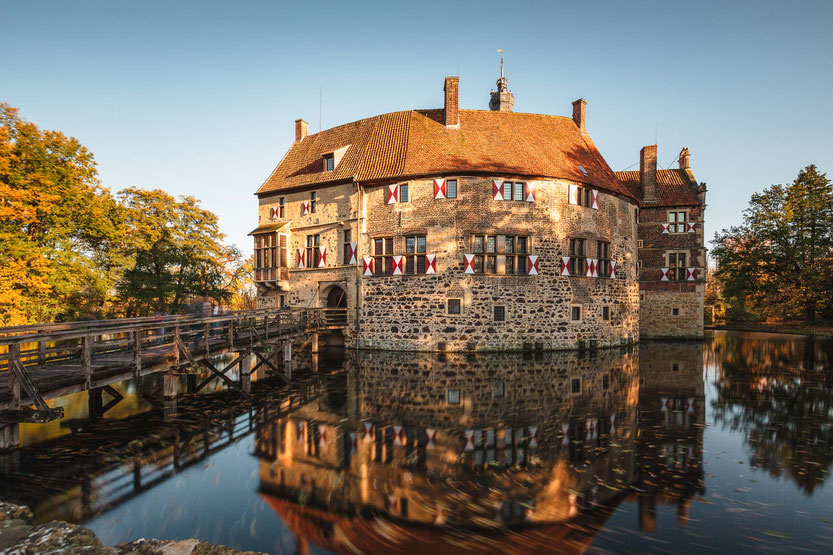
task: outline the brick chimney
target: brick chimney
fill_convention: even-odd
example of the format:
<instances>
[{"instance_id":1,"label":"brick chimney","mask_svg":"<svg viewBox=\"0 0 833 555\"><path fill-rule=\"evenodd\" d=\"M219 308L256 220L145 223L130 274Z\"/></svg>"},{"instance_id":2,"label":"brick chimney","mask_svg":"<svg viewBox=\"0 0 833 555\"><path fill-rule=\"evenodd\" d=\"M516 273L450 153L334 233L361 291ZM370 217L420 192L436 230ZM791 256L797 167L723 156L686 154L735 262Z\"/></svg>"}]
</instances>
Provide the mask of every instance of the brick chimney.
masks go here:
<instances>
[{"instance_id":1,"label":"brick chimney","mask_svg":"<svg viewBox=\"0 0 833 555\"><path fill-rule=\"evenodd\" d=\"M690 169L690 153L688 148L684 147L681 151L679 157L679 169Z\"/></svg>"},{"instance_id":2,"label":"brick chimney","mask_svg":"<svg viewBox=\"0 0 833 555\"><path fill-rule=\"evenodd\" d=\"M640 152L640 180L642 192L642 200L646 202L656 202L656 185L657 163L657 145L649 145L643 147Z\"/></svg>"},{"instance_id":3,"label":"brick chimney","mask_svg":"<svg viewBox=\"0 0 833 555\"><path fill-rule=\"evenodd\" d=\"M444 123L447 128L458 128L460 124L459 115L459 100L458 96L459 86L459 77L446 77L444 87Z\"/></svg>"},{"instance_id":4,"label":"brick chimney","mask_svg":"<svg viewBox=\"0 0 833 555\"><path fill-rule=\"evenodd\" d=\"M295 142L300 141L304 139L308 134L308 124L305 120L301 119L297 119L295 122Z\"/></svg>"},{"instance_id":5,"label":"brick chimney","mask_svg":"<svg viewBox=\"0 0 833 555\"><path fill-rule=\"evenodd\" d=\"M572 118L575 123L580 130L584 132L585 129L586 107L587 101L581 98L572 102L573 109Z\"/></svg>"}]
</instances>

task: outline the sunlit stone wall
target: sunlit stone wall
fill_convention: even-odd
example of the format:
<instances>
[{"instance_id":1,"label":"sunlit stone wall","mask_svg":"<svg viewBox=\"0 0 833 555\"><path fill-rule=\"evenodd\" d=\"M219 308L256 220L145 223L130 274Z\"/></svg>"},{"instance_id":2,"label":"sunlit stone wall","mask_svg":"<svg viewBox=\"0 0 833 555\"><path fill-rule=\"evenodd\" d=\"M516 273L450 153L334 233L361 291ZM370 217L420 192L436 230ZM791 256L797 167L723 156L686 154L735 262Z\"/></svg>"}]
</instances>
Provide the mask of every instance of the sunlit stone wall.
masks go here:
<instances>
[{"instance_id":1,"label":"sunlit stone wall","mask_svg":"<svg viewBox=\"0 0 833 555\"><path fill-rule=\"evenodd\" d=\"M362 278L360 347L379 349L436 350L442 342L448 350L508 350L541 343L545 349L575 349L582 341L608 347L639 338L638 287L635 277L636 234L635 203L600 191L597 209L568 204L568 181L531 181L536 191L536 202L493 200L491 178L458 177L459 199L435 200L433 178L409 181L410 202L386 204L386 186L370 188L366 196L366 234L362 236L362 252L369 253L375 237L394 237L395 254L404 254L404 236L415 234L427 235L427 253L437 255L436 275L402 276L373 276ZM471 237L475 234L530 235L532 254L539 256L539 275L472 275L464 273L464 254L473 252ZM597 259L596 240L610 241L610 254L617 266L617 279L560 275L561 256L568 256L570 237L585 238L587 257ZM462 314L447 314L447 300L462 299ZM494 306L505 307L505 322L494 321ZM571 306L581 305L581 320L571 320ZM602 319L604 306L609 308L610 320Z\"/></svg>"}]
</instances>

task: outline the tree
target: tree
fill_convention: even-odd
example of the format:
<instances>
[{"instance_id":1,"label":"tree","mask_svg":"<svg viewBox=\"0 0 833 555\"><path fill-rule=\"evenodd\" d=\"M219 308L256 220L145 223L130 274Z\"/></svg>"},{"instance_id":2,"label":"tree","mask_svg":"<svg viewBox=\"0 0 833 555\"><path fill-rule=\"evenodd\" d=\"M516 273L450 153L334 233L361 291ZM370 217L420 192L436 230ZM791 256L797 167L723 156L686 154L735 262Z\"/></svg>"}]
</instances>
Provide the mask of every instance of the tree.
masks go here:
<instances>
[{"instance_id":1,"label":"tree","mask_svg":"<svg viewBox=\"0 0 833 555\"><path fill-rule=\"evenodd\" d=\"M125 207L125 230L131 240L126 249L127 255L135 261L124 273L116 289L128 316L158 312L178 312L187 301L195 298L210 299L218 303L231 298L225 265L238 254L236 250L223 244L216 215L200 207L196 199L189 196L178 199L159 189L148 191L131 187L117 194Z\"/></svg>"},{"instance_id":2,"label":"tree","mask_svg":"<svg viewBox=\"0 0 833 555\"><path fill-rule=\"evenodd\" d=\"M119 241L120 208L108 191L99 184L93 155L75 139L54 131L42 131L35 125L20 118L16 109L6 104L0 104L0 323L17 324L79 316L102 309L108 292L114 283L110 247Z\"/></svg>"},{"instance_id":3,"label":"tree","mask_svg":"<svg viewBox=\"0 0 833 555\"><path fill-rule=\"evenodd\" d=\"M825 175L811 165L803 169L790 186L774 185L759 194L754 194L744 214L744 224L716 233L712 255L718 265L715 275L727 304L727 317L737 319L752 317L766 318L775 315L782 317L801 317L809 321L815 319L820 305L828 312L833 309L828 293L833 275L831 256L833 252L833 187Z\"/></svg>"}]
</instances>

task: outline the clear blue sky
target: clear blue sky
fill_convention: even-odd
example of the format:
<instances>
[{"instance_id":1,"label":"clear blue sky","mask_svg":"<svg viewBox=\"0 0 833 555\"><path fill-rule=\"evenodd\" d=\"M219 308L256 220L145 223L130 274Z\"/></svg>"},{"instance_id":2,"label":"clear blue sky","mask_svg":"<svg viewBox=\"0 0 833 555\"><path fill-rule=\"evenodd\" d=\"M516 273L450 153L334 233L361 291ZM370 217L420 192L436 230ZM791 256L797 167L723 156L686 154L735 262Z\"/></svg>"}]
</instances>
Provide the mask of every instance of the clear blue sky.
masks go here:
<instances>
[{"instance_id":1,"label":"clear blue sky","mask_svg":"<svg viewBox=\"0 0 833 555\"><path fill-rule=\"evenodd\" d=\"M130 185L194 195L219 216L228 239L250 252L248 233L255 225L255 192L294 140L294 119L307 118L313 131L319 127L319 87L323 87L323 124L325 128L387 111L441 106L443 77L457 73L458 48L461 78L460 101L463 108L486 108L498 71L497 48L503 48L516 111L570 115L572 99L588 99L587 129L615 171L637 163L640 146L653 143L657 128L660 166L670 165L683 145L691 148L694 175L709 186L706 234L738 222L751 193L774 183L791 181L802 167L813 162L833 176L833 2L541 2L337 2L160 2L22 1L0 0L0 100L19 107L25 119L76 137L95 153L103 183L114 191Z\"/></svg>"}]
</instances>

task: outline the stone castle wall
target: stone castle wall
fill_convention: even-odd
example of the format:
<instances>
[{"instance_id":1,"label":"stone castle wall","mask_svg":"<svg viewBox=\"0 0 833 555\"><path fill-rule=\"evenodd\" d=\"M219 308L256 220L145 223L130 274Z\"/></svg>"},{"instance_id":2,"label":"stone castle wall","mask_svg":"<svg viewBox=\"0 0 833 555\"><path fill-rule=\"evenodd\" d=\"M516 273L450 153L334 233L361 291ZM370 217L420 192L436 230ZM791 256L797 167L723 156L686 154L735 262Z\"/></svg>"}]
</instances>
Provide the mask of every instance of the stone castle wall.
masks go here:
<instances>
[{"instance_id":1,"label":"stone castle wall","mask_svg":"<svg viewBox=\"0 0 833 555\"><path fill-rule=\"evenodd\" d=\"M528 181L536 190L536 202L493 200L491 178L458 177L459 199L433 199L433 179L410 180L410 202L391 204L385 203L386 185L366 191L366 233L362 237L361 252L370 252L375 237L394 237L395 254L404 254L404 236L423 233L427 238L427 253L437 255L436 275L398 276L372 276L362 278L360 347L399 350L436 350L442 342L450 350L520 350L527 344L542 343L545 349L575 349L581 340L601 346L614 346L639 337L638 288L635 277L636 233L633 214L635 207L631 202L599 191L599 209L568 204L568 181ZM464 273L464 254L473 252L470 239L474 233L530 235L532 254L539 256L539 275L473 275ZM568 255L569 237L586 238L588 257L596 258L596 240L610 241L611 258L617 262L617 279L560 276L560 257ZM447 315L446 303L449 298L462 299L462 314ZM505 322L495 322L493 314L494 306L505 306ZM582 306L582 320L571 321L571 306ZM602 320L603 306L609 306L610 320Z\"/></svg>"}]
</instances>

